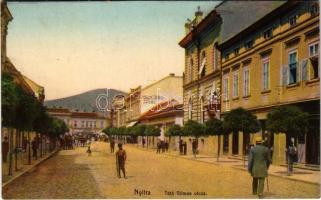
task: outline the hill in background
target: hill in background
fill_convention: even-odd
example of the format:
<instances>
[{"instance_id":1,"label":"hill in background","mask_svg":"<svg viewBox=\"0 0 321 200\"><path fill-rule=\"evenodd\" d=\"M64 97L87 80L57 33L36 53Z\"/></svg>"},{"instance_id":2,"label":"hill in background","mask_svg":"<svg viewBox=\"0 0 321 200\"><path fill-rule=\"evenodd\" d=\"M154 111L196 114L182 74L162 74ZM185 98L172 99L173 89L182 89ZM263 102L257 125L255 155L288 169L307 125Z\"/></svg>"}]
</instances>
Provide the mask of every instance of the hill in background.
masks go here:
<instances>
[{"instance_id":1,"label":"hill in background","mask_svg":"<svg viewBox=\"0 0 321 200\"><path fill-rule=\"evenodd\" d=\"M103 113L104 111L99 109L96 105L96 101L99 96L104 95L104 98L100 98L100 103L101 107L106 107L106 96L108 100L108 106L107 106L110 110L112 102L112 101L115 95L125 95L126 93L118 90L112 89L96 89L94 90L88 91L80 94L58 99L45 101L44 104L49 108L57 108L61 107L63 108L67 108L71 111L88 112L101 112Z\"/></svg>"}]
</instances>

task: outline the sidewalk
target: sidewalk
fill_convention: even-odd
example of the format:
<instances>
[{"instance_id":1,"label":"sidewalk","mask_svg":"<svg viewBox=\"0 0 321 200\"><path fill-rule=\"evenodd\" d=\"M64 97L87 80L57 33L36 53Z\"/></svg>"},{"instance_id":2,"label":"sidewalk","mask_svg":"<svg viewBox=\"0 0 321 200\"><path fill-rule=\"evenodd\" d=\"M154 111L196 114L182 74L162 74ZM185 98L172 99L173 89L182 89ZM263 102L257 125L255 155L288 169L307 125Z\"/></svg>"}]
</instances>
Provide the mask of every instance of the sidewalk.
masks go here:
<instances>
[{"instance_id":1,"label":"sidewalk","mask_svg":"<svg viewBox=\"0 0 321 200\"><path fill-rule=\"evenodd\" d=\"M25 173L31 170L31 169L52 156L59 151L58 150L58 149L53 150L53 151L42 156L42 158L39 157L38 160L31 159L31 165L26 164L27 162L27 153L24 153L23 157L23 161L24 163L19 165L18 171L15 170L13 165L13 175L9 176L8 173L8 164L6 164L2 163L2 187L6 186L7 185L11 182Z\"/></svg>"},{"instance_id":2,"label":"sidewalk","mask_svg":"<svg viewBox=\"0 0 321 200\"><path fill-rule=\"evenodd\" d=\"M275 176L292 180L305 182L307 183L320 185L320 171L311 170L294 168L294 173L290 176L287 175L287 167L282 166L278 165L271 165L269 169L269 175L271 176ZM219 158L219 162L217 162L217 158L213 156L203 155L197 155L195 159L193 155L180 155L179 156L178 151L170 151L166 153L163 153L166 155L175 156L180 158L209 163L224 166L231 167L233 168L247 171L247 160L245 163L244 160L229 158L225 156L223 156ZM140 147L138 147L138 149L142 150L151 151L156 153L156 149L148 149ZM137 144L132 146L137 148Z\"/></svg>"}]
</instances>

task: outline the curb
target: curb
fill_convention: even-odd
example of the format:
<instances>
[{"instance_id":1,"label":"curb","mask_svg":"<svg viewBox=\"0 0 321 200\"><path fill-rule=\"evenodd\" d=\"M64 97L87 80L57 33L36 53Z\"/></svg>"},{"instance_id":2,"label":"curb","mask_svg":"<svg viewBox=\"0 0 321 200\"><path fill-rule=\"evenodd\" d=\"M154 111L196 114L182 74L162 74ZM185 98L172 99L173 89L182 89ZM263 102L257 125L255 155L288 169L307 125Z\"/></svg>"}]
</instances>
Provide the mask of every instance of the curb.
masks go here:
<instances>
[{"instance_id":1,"label":"curb","mask_svg":"<svg viewBox=\"0 0 321 200\"><path fill-rule=\"evenodd\" d=\"M284 178L289 180L303 182L309 184L316 185L320 185L320 183L311 182L304 180L297 179L288 177L289 176L280 176L273 174L268 174L268 176L278 177L280 178ZM241 167L231 166L232 168L240 170L247 171L247 169L239 168Z\"/></svg>"},{"instance_id":2,"label":"curb","mask_svg":"<svg viewBox=\"0 0 321 200\"><path fill-rule=\"evenodd\" d=\"M29 165L29 167L27 167L27 169L16 176L13 177L13 178L2 184L2 188L6 186L18 178L26 173L31 171L33 168L37 166L44 161L52 157L57 153L60 151L57 149L55 150L45 157L43 158L33 165Z\"/></svg>"},{"instance_id":3,"label":"curb","mask_svg":"<svg viewBox=\"0 0 321 200\"><path fill-rule=\"evenodd\" d=\"M175 157L177 157L183 159L195 161L204 163L217 165L221 165L220 163L206 162L208 161L199 160L191 158L181 157L183 156L175 155L166 153L162 155L165 155ZM320 183L311 182L304 180L296 179L285 176L280 176L272 174L269 174L269 176L277 177L282 178L288 179L289 180L302 182L314 185L320 185ZM245 169L235 166L228 166L226 167L230 167L234 169L240 170L247 171L247 169ZM152 149L148 150L150 149L139 148L135 147L136 149L144 151L152 152Z\"/></svg>"}]
</instances>

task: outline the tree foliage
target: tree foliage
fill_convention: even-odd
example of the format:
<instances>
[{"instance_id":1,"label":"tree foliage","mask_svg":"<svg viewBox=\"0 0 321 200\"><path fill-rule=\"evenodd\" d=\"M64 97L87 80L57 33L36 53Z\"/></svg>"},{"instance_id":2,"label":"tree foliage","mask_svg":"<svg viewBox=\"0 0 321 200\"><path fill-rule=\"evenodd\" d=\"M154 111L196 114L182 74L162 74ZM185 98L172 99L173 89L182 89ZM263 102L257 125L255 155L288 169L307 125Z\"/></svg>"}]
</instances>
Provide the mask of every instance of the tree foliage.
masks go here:
<instances>
[{"instance_id":1,"label":"tree foliage","mask_svg":"<svg viewBox=\"0 0 321 200\"><path fill-rule=\"evenodd\" d=\"M144 135L149 136L160 136L160 132L161 132L160 128L157 127L152 125L147 125L145 126Z\"/></svg>"},{"instance_id":2,"label":"tree foliage","mask_svg":"<svg viewBox=\"0 0 321 200\"><path fill-rule=\"evenodd\" d=\"M166 129L165 134L165 136L181 136L183 135L183 131L181 126L176 124L174 124L170 126Z\"/></svg>"},{"instance_id":3,"label":"tree foliage","mask_svg":"<svg viewBox=\"0 0 321 200\"><path fill-rule=\"evenodd\" d=\"M283 133L296 135L300 134L304 134L307 133L309 125L308 118L308 113L304 112L299 108L295 106L281 106L273 109L267 116L266 126L267 130L268 130L274 133Z\"/></svg>"},{"instance_id":4,"label":"tree foliage","mask_svg":"<svg viewBox=\"0 0 321 200\"><path fill-rule=\"evenodd\" d=\"M18 102L18 97L16 93L16 86L14 82L13 83L13 78L9 75L5 73L2 73L1 86L1 99L2 121L3 126L9 127L13 127L16 115L16 113Z\"/></svg>"},{"instance_id":5,"label":"tree foliage","mask_svg":"<svg viewBox=\"0 0 321 200\"><path fill-rule=\"evenodd\" d=\"M208 135L222 135L224 134L223 123L222 121L216 118L213 118L209 119L209 120L205 122L205 133Z\"/></svg>"},{"instance_id":6,"label":"tree foliage","mask_svg":"<svg viewBox=\"0 0 321 200\"><path fill-rule=\"evenodd\" d=\"M224 130L228 132L237 132L241 131L245 133L254 133L259 131L260 130L260 126L256 116L254 115L250 112L242 108L237 108L232 110L224 116L223 125Z\"/></svg>"},{"instance_id":7,"label":"tree foliage","mask_svg":"<svg viewBox=\"0 0 321 200\"><path fill-rule=\"evenodd\" d=\"M183 128L183 132L185 136L193 136L197 138L205 134L205 129L204 125L199 123L199 122L193 120L189 120L184 124Z\"/></svg>"}]
</instances>

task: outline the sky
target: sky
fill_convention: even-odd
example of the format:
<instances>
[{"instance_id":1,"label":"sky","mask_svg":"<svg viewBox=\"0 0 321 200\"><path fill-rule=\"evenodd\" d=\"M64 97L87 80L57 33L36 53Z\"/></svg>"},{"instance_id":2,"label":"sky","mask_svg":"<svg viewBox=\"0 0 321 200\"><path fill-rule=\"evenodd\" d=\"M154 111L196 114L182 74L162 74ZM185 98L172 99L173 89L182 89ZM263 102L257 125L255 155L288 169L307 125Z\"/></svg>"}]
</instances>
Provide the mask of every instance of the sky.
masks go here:
<instances>
[{"instance_id":1,"label":"sky","mask_svg":"<svg viewBox=\"0 0 321 200\"><path fill-rule=\"evenodd\" d=\"M70 96L94 89L103 88L109 88L118 89L126 92L140 85L147 85L166 76L171 72L182 76L184 65L184 49L177 44L185 35L184 24L188 18L193 19L198 5L206 16L219 2L215 1L192 1L186 2L180 1L168 2L134 2L7 2L13 18L8 27L7 46L7 52L8 56L19 71L40 85L45 87L46 100Z\"/></svg>"}]
</instances>

